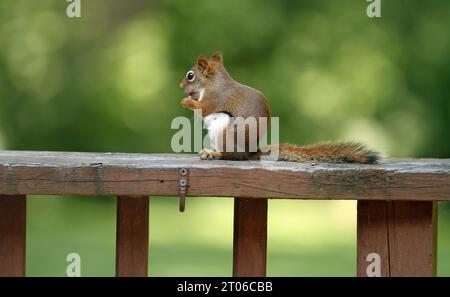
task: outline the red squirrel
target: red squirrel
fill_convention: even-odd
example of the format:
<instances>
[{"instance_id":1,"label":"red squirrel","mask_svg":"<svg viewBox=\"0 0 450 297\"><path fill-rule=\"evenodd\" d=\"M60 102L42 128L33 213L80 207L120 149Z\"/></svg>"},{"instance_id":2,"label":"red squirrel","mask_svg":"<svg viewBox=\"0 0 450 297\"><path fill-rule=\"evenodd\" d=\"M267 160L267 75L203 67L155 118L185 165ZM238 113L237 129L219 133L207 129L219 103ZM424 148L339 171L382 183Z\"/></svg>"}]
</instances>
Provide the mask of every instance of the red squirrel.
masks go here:
<instances>
[{"instance_id":1,"label":"red squirrel","mask_svg":"<svg viewBox=\"0 0 450 297\"><path fill-rule=\"evenodd\" d=\"M266 117L270 126L271 111L267 98L259 91L248 86L241 84L233 79L224 67L222 52L215 52L210 59L199 55L196 63L186 74L180 83L180 86L188 96L180 101L182 106L193 110L197 109L201 110L203 119L208 129L208 133L215 150L203 149L199 152L201 159L253 160L258 159L263 155L271 154L269 149L253 151L249 150L248 130L245 131L245 149L238 151L234 145L234 150L225 149L227 132L236 138L236 130L232 129L233 119L240 117L245 119L251 117L257 118ZM278 161L312 162L353 163L376 164L379 158L378 153L369 149L357 142L345 142L343 143L328 143L304 146L299 146L281 143L278 147ZM259 145L260 137L267 131L258 132L256 141ZM256 129L266 129L258 124Z\"/></svg>"}]
</instances>

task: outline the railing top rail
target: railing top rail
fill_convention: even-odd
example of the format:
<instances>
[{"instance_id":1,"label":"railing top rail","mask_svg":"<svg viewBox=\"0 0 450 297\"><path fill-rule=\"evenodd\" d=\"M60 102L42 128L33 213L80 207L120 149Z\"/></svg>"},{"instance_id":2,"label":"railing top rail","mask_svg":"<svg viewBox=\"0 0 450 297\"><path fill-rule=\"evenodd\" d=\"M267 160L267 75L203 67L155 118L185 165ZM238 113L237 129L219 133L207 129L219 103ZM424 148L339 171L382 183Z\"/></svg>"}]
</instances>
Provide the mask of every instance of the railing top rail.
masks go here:
<instances>
[{"instance_id":1,"label":"railing top rail","mask_svg":"<svg viewBox=\"0 0 450 297\"><path fill-rule=\"evenodd\" d=\"M179 188L179 169L184 168L189 172L188 196L218 196L241 197L318 199L369 199L392 200L450 200L450 159L384 159L380 164L374 165L348 164L330 164L260 161L201 161L196 155L176 154L83 153L70 152L0 151L0 194L7 195L57 194L62 195L151 195L177 196Z\"/></svg>"}]
</instances>

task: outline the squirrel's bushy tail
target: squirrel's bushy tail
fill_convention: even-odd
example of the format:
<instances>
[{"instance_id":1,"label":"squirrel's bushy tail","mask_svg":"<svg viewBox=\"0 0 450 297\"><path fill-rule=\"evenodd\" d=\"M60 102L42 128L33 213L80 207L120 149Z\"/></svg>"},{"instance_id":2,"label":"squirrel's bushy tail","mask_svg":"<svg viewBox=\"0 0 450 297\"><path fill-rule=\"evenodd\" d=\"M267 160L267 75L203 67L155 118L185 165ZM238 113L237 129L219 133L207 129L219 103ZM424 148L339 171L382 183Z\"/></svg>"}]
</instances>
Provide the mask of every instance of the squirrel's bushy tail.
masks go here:
<instances>
[{"instance_id":1,"label":"squirrel's bushy tail","mask_svg":"<svg viewBox=\"0 0 450 297\"><path fill-rule=\"evenodd\" d=\"M314 145L303 146L299 146L288 144L283 144L279 145L279 153L278 160L283 161L310 162L350 163L375 164L379 159L378 153L367 148L363 144L355 142L344 142L342 143L326 143Z\"/></svg>"}]
</instances>

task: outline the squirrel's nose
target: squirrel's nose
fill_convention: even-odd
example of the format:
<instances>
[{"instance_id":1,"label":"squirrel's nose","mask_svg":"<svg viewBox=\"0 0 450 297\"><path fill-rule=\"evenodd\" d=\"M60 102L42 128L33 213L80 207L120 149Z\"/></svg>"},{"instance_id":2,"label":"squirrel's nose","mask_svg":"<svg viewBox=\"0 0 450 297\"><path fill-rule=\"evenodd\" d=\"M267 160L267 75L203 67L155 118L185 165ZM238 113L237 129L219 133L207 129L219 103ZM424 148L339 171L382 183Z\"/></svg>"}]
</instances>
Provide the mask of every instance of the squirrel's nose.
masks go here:
<instances>
[{"instance_id":1,"label":"squirrel's nose","mask_svg":"<svg viewBox=\"0 0 450 297\"><path fill-rule=\"evenodd\" d=\"M180 82L179 86L181 87L179 88L183 88L183 82Z\"/></svg>"}]
</instances>

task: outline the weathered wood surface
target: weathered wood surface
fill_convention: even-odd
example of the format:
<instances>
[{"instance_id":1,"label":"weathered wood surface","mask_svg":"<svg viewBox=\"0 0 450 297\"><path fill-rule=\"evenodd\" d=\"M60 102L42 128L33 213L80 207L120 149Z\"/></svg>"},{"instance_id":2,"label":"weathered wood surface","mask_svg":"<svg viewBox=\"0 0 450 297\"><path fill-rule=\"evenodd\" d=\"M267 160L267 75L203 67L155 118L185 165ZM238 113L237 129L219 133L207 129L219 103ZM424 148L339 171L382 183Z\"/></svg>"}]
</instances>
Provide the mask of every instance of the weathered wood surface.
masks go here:
<instances>
[{"instance_id":1,"label":"weathered wood surface","mask_svg":"<svg viewBox=\"0 0 450 297\"><path fill-rule=\"evenodd\" d=\"M320 164L314 163L239 161L202 161L195 155L165 154L80 153L50 152L1 151L0 156L0 194L5 195L45 194L104 195L159 195L178 196L178 188L179 168L189 168L188 196L219 196L257 198L346 199L408 200L450 200L450 159L385 159L378 165L338 164Z\"/></svg>"},{"instance_id":2,"label":"weathered wood surface","mask_svg":"<svg viewBox=\"0 0 450 297\"><path fill-rule=\"evenodd\" d=\"M357 276L368 276L367 269L370 263L374 263L372 258L369 262L367 257L374 253L378 254L380 262L379 268L380 276L436 276L437 240L437 202L419 201L358 201L357 221ZM370 273L374 271L369 269Z\"/></svg>"}]
</instances>

